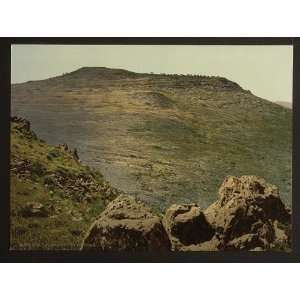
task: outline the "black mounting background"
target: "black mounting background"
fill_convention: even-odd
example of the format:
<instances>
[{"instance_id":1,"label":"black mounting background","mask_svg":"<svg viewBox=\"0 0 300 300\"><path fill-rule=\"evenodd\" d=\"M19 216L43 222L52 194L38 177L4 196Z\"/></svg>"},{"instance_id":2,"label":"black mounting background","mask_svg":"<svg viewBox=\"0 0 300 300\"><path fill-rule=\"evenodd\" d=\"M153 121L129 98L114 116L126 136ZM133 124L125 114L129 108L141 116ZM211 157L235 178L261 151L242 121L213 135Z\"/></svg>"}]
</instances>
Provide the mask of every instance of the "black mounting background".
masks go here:
<instances>
[{"instance_id":1,"label":"black mounting background","mask_svg":"<svg viewBox=\"0 0 300 300\"><path fill-rule=\"evenodd\" d=\"M213 37L209 38L169 37L151 37L144 38L122 37L104 38L80 37L76 38L58 37L45 38L41 37L30 37L12 38L0 38L0 131L1 135L0 158L0 262L186 262L246 262L300 262L300 204L299 200L300 188L300 154L300 140L297 135L300 131L300 38L290 38L282 37L270 38L266 37L262 38L225 37L221 38ZM10 204L9 185L10 181L9 170L10 144L10 94L11 44L54 44L75 45L84 44L89 45L93 44L138 45L293 45L294 52L293 63L293 217L292 221L293 237L293 249L292 253L272 252L251 252L247 251L223 252L174 252L162 255L154 253L104 253L69 251L9 251L10 225Z\"/></svg>"}]
</instances>

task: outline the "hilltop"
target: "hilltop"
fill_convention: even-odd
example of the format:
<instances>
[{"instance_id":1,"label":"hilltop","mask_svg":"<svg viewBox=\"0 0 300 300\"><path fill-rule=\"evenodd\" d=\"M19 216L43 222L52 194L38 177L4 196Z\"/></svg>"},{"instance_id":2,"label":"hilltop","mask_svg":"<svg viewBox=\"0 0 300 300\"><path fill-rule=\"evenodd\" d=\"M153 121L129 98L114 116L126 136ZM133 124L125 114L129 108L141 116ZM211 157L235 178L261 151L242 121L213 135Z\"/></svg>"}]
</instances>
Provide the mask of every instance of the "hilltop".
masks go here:
<instances>
[{"instance_id":1,"label":"hilltop","mask_svg":"<svg viewBox=\"0 0 300 300\"><path fill-rule=\"evenodd\" d=\"M39 136L53 145L67 143L72 149L76 147L80 157L84 163L101 171L106 179L114 186L131 195L136 196L156 210L162 211L172 203L197 203L204 208L210 205L215 199L217 189L227 175L241 176L247 174L253 174L262 177L278 186L284 202L291 207L292 114L291 110L257 97L237 84L225 78L192 75L142 74L119 69L85 67L76 71L49 79L12 85L12 113L30 119L33 128Z\"/></svg>"}]
</instances>

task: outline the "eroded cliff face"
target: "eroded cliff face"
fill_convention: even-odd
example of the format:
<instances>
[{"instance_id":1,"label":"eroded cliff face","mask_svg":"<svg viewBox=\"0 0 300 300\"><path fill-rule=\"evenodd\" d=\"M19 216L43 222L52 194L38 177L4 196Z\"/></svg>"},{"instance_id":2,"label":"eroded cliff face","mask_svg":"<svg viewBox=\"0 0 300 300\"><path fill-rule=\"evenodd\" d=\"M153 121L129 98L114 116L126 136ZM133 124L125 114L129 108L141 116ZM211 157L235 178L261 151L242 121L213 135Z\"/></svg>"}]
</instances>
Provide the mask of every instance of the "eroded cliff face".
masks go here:
<instances>
[{"instance_id":1,"label":"eroded cliff face","mask_svg":"<svg viewBox=\"0 0 300 300\"><path fill-rule=\"evenodd\" d=\"M227 79L218 77L168 75L156 74L139 74L127 71L102 68L83 68L74 72L45 80L12 85L12 110L14 114L28 118L37 134L51 144L68 144L70 148L77 148L80 157L83 162L100 170L111 183L128 194L138 197L153 208L163 211L172 204L181 203L196 203L203 208L208 207L215 199L217 188L228 174L239 176L246 174L253 174L262 177L278 186L284 203L291 205L292 111L257 97Z\"/></svg>"}]
</instances>

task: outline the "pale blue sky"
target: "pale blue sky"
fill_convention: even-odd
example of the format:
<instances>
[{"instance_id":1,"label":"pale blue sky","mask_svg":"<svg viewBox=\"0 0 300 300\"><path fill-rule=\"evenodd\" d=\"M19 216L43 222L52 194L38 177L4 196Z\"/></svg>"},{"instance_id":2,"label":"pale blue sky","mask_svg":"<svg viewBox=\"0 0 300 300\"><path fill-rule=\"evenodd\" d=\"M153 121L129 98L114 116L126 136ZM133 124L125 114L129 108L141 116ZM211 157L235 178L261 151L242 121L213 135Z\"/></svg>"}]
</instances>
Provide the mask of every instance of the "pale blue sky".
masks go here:
<instances>
[{"instance_id":1,"label":"pale blue sky","mask_svg":"<svg viewBox=\"0 0 300 300\"><path fill-rule=\"evenodd\" d=\"M138 72L192 74L222 76L234 81L241 85L245 89L250 90L256 95L272 101L285 101L292 102L292 88L293 50L292 46L221 46L148 45L29 45L13 45L11 57L11 83L17 83L48 78L72 71L84 66L120 68Z\"/></svg>"}]
</instances>

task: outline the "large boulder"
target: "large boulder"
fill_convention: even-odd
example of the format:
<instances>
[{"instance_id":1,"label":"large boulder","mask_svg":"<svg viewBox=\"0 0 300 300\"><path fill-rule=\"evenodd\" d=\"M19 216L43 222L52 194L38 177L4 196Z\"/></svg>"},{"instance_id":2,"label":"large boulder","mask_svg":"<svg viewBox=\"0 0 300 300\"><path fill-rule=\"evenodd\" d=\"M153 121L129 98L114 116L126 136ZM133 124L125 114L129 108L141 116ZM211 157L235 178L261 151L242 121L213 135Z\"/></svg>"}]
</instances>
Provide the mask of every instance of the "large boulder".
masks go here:
<instances>
[{"instance_id":1,"label":"large boulder","mask_svg":"<svg viewBox=\"0 0 300 300\"><path fill-rule=\"evenodd\" d=\"M186 246L199 244L209 240L214 236L215 231L212 226L208 223L204 214L199 207L195 204L173 204L166 212L163 221L164 226L166 230L171 241L173 250L184 250Z\"/></svg>"},{"instance_id":2,"label":"large boulder","mask_svg":"<svg viewBox=\"0 0 300 300\"><path fill-rule=\"evenodd\" d=\"M277 187L256 176L246 176L238 177L228 176L224 181L219 190L219 199L204 211L195 204L174 204L166 211L162 223L159 217L152 214L149 208L142 203L129 196L121 195L107 205L100 217L91 227L82 245L82 249L93 249L99 251L164 251L168 250L179 251L208 251L231 250L249 250L254 251L277 250L289 251L291 247L291 214L280 199Z\"/></svg>"},{"instance_id":3,"label":"large boulder","mask_svg":"<svg viewBox=\"0 0 300 300\"><path fill-rule=\"evenodd\" d=\"M98 220L94 222L89 230L81 248L84 250L109 251L131 251L129 252L146 251L160 252L170 250L170 242L159 217L154 215L149 208L139 201L130 196L122 194L108 204Z\"/></svg>"},{"instance_id":4,"label":"large boulder","mask_svg":"<svg viewBox=\"0 0 300 300\"><path fill-rule=\"evenodd\" d=\"M288 245L290 241L288 232L278 228L278 224L282 224L282 228L287 228L291 217L289 211L280 199L278 188L271 184L267 183L264 179L254 176L241 176L240 178L232 176L227 176L219 190L219 199L205 210L205 215L209 223L213 225L222 240L223 245L223 249L241 249L250 250L258 247L264 250L270 249L281 240L280 243L284 242Z\"/></svg>"}]
</instances>

